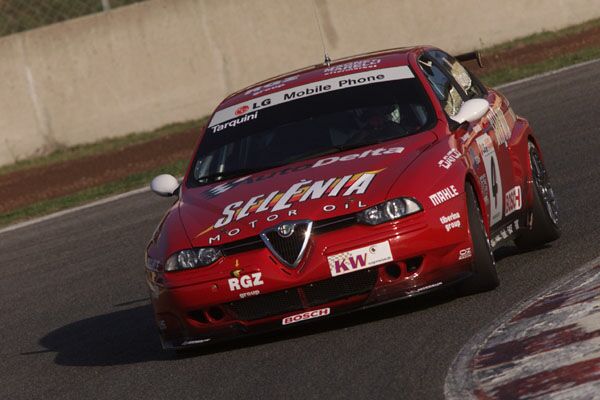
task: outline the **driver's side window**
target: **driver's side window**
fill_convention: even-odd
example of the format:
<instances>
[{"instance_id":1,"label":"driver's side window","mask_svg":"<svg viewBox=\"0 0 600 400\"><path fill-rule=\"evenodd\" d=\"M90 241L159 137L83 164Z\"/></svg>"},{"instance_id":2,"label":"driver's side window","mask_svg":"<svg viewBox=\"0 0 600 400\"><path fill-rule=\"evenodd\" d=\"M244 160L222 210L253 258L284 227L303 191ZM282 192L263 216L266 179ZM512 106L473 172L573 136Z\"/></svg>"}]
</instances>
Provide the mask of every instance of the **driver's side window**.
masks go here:
<instances>
[{"instance_id":1,"label":"driver's side window","mask_svg":"<svg viewBox=\"0 0 600 400\"><path fill-rule=\"evenodd\" d=\"M421 57L419 60L419 65L426 76L444 109L448 116L452 117L457 114L463 104L463 100L460 94L450 78L433 61L425 57Z\"/></svg>"}]
</instances>

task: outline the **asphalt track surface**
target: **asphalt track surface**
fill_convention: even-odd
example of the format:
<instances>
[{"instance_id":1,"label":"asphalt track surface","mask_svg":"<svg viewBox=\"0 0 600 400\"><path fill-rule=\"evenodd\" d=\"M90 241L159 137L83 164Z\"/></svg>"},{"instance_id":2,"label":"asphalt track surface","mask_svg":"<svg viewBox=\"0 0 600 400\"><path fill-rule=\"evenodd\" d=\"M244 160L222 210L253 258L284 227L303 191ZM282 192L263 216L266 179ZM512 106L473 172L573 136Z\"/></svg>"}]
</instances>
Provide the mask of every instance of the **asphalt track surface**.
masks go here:
<instances>
[{"instance_id":1,"label":"asphalt track surface","mask_svg":"<svg viewBox=\"0 0 600 400\"><path fill-rule=\"evenodd\" d=\"M448 291L317 322L285 331L212 348L180 357L160 350L144 283L143 254L145 244L170 201L145 193L84 210L0 235L0 341L0 399L64 398L73 399L98 398L168 398L179 399L224 398L380 398L443 399L443 385L448 368L463 344L479 331L515 305L586 262L597 257L600 238L600 62L504 88L516 112L527 117L539 136L560 202L564 237L546 248L519 254L513 246L497 251L501 287L490 293L458 298Z\"/></svg>"}]
</instances>

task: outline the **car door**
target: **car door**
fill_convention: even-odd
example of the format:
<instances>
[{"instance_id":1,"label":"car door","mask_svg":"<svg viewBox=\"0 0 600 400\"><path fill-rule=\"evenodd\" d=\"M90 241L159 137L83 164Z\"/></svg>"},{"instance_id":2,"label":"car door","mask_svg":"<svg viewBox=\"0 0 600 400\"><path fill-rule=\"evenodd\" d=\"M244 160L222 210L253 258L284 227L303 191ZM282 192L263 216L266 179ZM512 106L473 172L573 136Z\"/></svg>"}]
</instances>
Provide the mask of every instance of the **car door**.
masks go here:
<instances>
[{"instance_id":1,"label":"car door","mask_svg":"<svg viewBox=\"0 0 600 400\"><path fill-rule=\"evenodd\" d=\"M508 112L512 112L504 98L492 90L488 90L454 58L446 53L439 50L432 50L424 54L419 61L421 66L442 104L449 119L457 113L464 102L473 98L484 98L490 103L490 110L479 120L468 125L467 133L460 138L464 153L471 160L472 166L479 179L483 194L490 228L499 225L506 216L505 209L505 193L512 188L514 180L508 144L514 123L514 113L510 121L504 116ZM444 82L445 89L441 90L440 82Z\"/></svg>"}]
</instances>

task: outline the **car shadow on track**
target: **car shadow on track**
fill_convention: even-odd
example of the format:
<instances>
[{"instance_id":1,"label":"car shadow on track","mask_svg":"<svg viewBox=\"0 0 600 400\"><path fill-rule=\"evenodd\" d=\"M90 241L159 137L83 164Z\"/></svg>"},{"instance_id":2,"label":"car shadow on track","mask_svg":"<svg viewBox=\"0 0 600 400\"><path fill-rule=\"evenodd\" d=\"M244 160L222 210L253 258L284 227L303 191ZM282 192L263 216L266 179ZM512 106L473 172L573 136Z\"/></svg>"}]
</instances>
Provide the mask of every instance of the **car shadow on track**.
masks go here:
<instances>
[{"instance_id":1,"label":"car shadow on track","mask_svg":"<svg viewBox=\"0 0 600 400\"><path fill-rule=\"evenodd\" d=\"M56 352L55 363L60 365L79 366L102 366L132 364L158 360L164 360L170 357L168 353L162 351L158 337L151 306L143 305L81 320L64 326L51 332L40 339L39 343L50 351Z\"/></svg>"},{"instance_id":2,"label":"car shadow on track","mask_svg":"<svg viewBox=\"0 0 600 400\"><path fill-rule=\"evenodd\" d=\"M173 360L234 351L238 349L256 346L333 331L371 322L400 316L440 305L456 298L455 291L449 288L425 296L413 298L343 315L259 335L246 337L236 340L188 350L182 353L163 351L160 345L150 305L139 306L85 319L69 324L51 332L40 339L39 343L51 352L56 352L55 363L60 365L75 366L98 366L123 365L156 361Z\"/></svg>"}]
</instances>

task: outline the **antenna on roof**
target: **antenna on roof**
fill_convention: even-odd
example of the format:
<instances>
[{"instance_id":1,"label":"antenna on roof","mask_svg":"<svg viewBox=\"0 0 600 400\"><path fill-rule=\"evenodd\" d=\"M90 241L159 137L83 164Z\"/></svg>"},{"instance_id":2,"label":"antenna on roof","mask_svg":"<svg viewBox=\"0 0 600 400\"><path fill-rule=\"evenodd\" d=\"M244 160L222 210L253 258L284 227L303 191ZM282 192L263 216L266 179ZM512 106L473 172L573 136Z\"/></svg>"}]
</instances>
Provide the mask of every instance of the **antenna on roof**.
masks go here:
<instances>
[{"instance_id":1,"label":"antenna on roof","mask_svg":"<svg viewBox=\"0 0 600 400\"><path fill-rule=\"evenodd\" d=\"M322 46L324 55L324 64L329 67L331 63L331 59L328 54L327 51L321 23L318 12L316 2L316 0L313 0L313 4L314 12L315 17L319 31Z\"/></svg>"}]
</instances>

